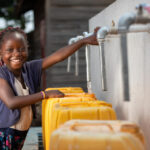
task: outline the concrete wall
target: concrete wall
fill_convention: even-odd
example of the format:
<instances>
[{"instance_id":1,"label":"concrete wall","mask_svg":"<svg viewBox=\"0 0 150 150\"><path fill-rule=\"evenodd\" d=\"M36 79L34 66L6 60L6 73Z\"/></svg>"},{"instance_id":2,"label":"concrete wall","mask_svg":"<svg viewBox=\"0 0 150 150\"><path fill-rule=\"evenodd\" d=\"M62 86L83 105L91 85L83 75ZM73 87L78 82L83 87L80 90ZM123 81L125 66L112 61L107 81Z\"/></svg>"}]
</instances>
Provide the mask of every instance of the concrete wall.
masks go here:
<instances>
[{"instance_id":1,"label":"concrete wall","mask_svg":"<svg viewBox=\"0 0 150 150\"><path fill-rule=\"evenodd\" d=\"M105 43L105 50L106 68L107 90L105 92L101 90L101 80L100 65L99 50L97 46L92 46L91 49L90 63L92 67L91 66L92 87L92 91L96 94L97 98L111 102L113 106L117 113L118 119L124 120L125 119L133 121L137 123L142 129L146 138L147 145L147 149L150 149L150 134L149 130L150 122L150 112L149 114L150 106L150 41L150 33L129 33L128 36L128 41L129 73L129 77L130 83L129 81L130 93L130 101L124 101L123 92L122 72L121 68L120 39L119 35L114 35L108 38ZM140 3L148 3L150 4L149 0L118 0L112 4L100 13L92 18L91 18L89 22L90 30L91 32L97 26L111 26L112 20L115 22L115 26L117 27L118 21L123 14L127 12L135 12L135 6Z\"/></svg>"}]
</instances>

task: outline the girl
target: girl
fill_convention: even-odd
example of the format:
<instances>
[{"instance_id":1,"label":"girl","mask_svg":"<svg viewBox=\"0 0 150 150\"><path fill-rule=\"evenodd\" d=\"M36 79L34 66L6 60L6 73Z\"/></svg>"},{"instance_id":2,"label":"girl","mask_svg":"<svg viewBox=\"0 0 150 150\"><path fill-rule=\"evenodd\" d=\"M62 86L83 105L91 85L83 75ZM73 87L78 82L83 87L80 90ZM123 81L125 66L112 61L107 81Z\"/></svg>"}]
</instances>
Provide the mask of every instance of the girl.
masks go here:
<instances>
[{"instance_id":1,"label":"girl","mask_svg":"<svg viewBox=\"0 0 150 150\"><path fill-rule=\"evenodd\" d=\"M97 45L96 34L98 28L96 28L94 34L91 36L83 39L73 44L60 49L49 56L43 59L35 60L28 62L26 62L28 55L28 47L27 38L24 32L19 28L15 28L9 27L4 30L0 32L0 54L1 58L0 77L0 149L2 150L6 149L11 150L19 150L22 148L28 130L31 124L33 115L33 107L32 106L43 99L51 97L63 97L64 95L63 93L57 90L45 91L38 92L37 90L40 86L40 83L42 71L59 62L62 61L71 55L81 47L86 44Z\"/></svg>"}]
</instances>

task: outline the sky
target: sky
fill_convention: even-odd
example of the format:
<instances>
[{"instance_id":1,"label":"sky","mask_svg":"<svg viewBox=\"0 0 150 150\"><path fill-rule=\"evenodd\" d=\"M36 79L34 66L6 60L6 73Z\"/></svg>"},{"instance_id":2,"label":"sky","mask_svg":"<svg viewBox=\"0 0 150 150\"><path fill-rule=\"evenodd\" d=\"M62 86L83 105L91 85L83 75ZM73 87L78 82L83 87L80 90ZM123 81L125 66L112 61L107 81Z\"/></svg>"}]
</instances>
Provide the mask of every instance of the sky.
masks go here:
<instances>
[{"instance_id":1,"label":"sky","mask_svg":"<svg viewBox=\"0 0 150 150\"><path fill-rule=\"evenodd\" d=\"M24 14L25 16L25 18L27 18L29 22L25 24L25 31L24 29L25 33L28 33L34 30L34 15L33 11L29 11ZM8 22L4 21L6 20L0 17L0 28L5 28L7 23L10 25L16 26L14 24L14 22L15 21L11 20Z\"/></svg>"}]
</instances>

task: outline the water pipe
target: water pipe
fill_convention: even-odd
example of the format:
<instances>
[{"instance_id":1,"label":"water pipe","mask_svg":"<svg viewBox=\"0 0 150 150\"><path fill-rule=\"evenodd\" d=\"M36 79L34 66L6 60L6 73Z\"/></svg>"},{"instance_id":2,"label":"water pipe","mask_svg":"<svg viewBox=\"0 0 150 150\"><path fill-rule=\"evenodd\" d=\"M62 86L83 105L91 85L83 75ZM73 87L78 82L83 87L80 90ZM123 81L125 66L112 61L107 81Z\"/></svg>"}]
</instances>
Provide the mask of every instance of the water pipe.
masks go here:
<instances>
[{"instance_id":1,"label":"water pipe","mask_svg":"<svg viewBox=\"0 0 150 150\"><path fill-rule=\"evenodd\" d=\"M90 55L89 57L90 53L90 48L88 44L85 46L85 51L86 65L86 73L87 83L87 87L88 93L92 93L91 81L90 66L90 57L89 59ZM83 32L83 35L85 38L92 35L94 33Z\"/></svg>"},{"instance_id":2,"label":"water pipe","mask_svg":"<svg viewBox=\"0 0 150 150\"><path fill-rule=\"evenodd\" d=\"M105 61L104 47L104 43L105 39L107 36L108 35L113 34L117 34L121 33L120 31L120 27L119 29L114 27L108 28L110 27L105 26L101 28L100 28L97 33L97 39L99 43L100 53L101 69L101 78L102 90L105 91L107 90L106 79ZM149 32L150 30L150 24L146 24L148 25L140 26L142 25L134 26L136 25L132 26L128 26L128 32L128 33L139 32ZM124 71L128 73L127 62L128 61L124 59L126 58L127 54L123 51L122 55L125 56L125 58L123 58L123 62L125 61L126 63L126 65L123 65ZM129 21L130 23L133 21L131 21L133 17L133 15L132 15L128 18L130 18L127 24L128 25L129 25ZM128 78L126 80L126 78L124 79L125 83L128 83ZM128 93L124 94L126 95L126 99L128 99ZM127 85L129 84L125 85L127 87L129 86ZM121 29L124 31L126 30L123 30L124 28ZM125 48L126 46L127 45L123 46ZM122 37L122 34L121 35Z\"/></svg>"},{"instance_id":3,"label":"water pipe","mask_svg":"<svg viewBox=\"0 0 150 150\"><path fill-rule=\"evenodd\" d=\"M129 27L133 24L145 24L150 23L150 17L148 16L144 16L143 13L143 9L142 5L138 5L140 6L138 8L137 6L138 12L137 14L133 13L127 13L125 14L121 17L120 18L118 24L118 32L121 33L121 43L120 41L121 46L121 50L122 64L122 68L123 82L123 86L124 98L127 102L128 100L129 102L130 96L129 90L130 92L129 85L129 81L128 64L128 60L127 43L127 38L126 33L130 32L129 31Z\"/></svg>"},{"instance_id":4,"label":"water pipe","mask_svg":"<svg viewBox=\"0 0 150 150\"><path fill-rule=\"evenodd\" d=\"M79 57L78 52L79 51L75 52L75 75L78 76L79 74ZM78 36L74 38L71 38L68 43L69 45L74 43L78 41L79 40L83 39L83 36ZM67 68L67 72L70 72L70 67L71 69L70 65L71 67L71 56L69 56L68 59Z\"/></svg>"},{"instance_id":5,"label":"water pipe","mask_svg":"<svg viewBox=\"0 0 150 150\"><path fill-rule=\"evenodd\" d=\"M78 76L79 74L79 52L77 50L75 53L75 75ZM84 38L83 36L77 36L75 42L76 42Z\"/></svg>"},{"instance_id":6,"label":"water pipe","mask_svg":"<svg viewBox=\"0 0 150 150\"><path fill-rule=\"evenodd\" d=\"M70 72L71 68L71 56L68 57L67 68L67 72ZM70 45L74 43L76 38L71 38L68 43Z\"/></svg>"},{"instance_id":7,"label":"water pipe","mask_svg":"<svg viewBox=\"0 0 150 150\"><path fill-rule=\"evenodd\" d=\"M97 33L97 38L99 45L99 52L100 58L101 72L101 87L104 92L105 90L106 92L107 88L106 84L107 86L106 75L105 63L105 59L104 44L105 38L106 36L109 32L109 28L107 27L103 27L99 29Z\"/></svg>"}]
</instances>

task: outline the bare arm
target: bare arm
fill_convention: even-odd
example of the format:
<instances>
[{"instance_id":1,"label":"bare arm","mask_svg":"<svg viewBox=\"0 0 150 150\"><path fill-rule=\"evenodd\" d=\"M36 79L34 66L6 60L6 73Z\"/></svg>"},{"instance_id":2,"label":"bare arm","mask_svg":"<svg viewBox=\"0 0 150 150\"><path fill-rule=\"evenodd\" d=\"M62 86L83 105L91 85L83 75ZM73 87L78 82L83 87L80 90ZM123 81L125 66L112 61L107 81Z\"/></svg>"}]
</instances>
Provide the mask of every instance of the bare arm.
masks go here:
<instances>
[{"instance_id":1,"label":"bare arm","mask_svg":"<svg viewBox=\"0 0 150 150\"><path fill-rule=\"evenodd\" d=\"M34 104L42 100L43 98L41 93L39 92L35 94L24 96L15 96L7 81L1 78L0 79L0 98L5 104L8 108L12 109L21 108L28 105ZM64 96L63 93L60 92L55 90L56 91L48 91L46 92L47 98L50 97L62 97Z\"/></svg>"},{"instance_id":2,"label":"bare arm","mask_svg":"<svg viewBox=\"0 0 150 150\"><path fill-rule=\"evenodd\" d=\"M96 37L96 33L98 29L96 31L95 29L95 34L94 34L91 36L83 39L75 43L62 48L58 50L51 55L43 59L42 68L42 69L46 69L51 66L59 62L64 60L65 59L69 56L73 54L74 52L78 50L83 46L86 44L98 45L98 43Z\"/></svg>"}]
</instances>

